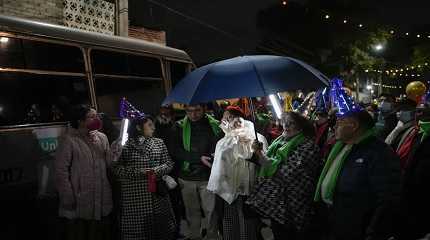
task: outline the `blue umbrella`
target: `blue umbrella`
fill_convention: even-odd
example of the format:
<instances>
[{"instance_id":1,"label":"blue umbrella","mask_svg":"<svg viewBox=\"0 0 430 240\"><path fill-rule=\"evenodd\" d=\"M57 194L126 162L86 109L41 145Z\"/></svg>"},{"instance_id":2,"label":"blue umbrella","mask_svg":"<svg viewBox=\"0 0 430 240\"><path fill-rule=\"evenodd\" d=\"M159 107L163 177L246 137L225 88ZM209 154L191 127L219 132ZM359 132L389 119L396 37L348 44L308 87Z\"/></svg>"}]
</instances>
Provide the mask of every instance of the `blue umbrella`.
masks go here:
<instances>
[{"instance_id":1,"label":"blue umbrella","mask_svg":"<svg viewBox=\"0 0 430 240\"><path fill-rule=\"evenodd\" d=\"M329 79L316 69L301 61L293 58L267 55L258 55L254 56L246 56L238 57L217 62L198 68L184 77L174 88L166 98L162 105L174 103L192 104L203 103L221 99L239 98L246 97L259 97L285 91L291 91L301 89L314 89L329 86Z\"/></svg>"}]
</instances>

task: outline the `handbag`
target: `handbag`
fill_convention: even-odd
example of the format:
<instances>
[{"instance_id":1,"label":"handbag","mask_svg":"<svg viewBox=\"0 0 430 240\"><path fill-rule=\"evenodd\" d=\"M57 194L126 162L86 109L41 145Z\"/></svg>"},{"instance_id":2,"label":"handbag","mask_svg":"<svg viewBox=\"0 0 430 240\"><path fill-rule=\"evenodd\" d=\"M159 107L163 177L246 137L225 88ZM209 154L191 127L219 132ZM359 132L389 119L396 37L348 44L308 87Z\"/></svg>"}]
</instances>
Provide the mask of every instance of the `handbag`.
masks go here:
<instances>
[{"instance_id":1,"label":"handbag","mask_svg":"<svg viewBox=\"0 0 430 240\"><path fill-rule=\"evenodd\" d=\"M152 193L154 193L160 196L165 196L168 194L168 190L164 180L160 179L157 179L157 178L154 171L152 170L148 171L147 170L148 184L148 191Z\"/></svg>"}]
</instances>

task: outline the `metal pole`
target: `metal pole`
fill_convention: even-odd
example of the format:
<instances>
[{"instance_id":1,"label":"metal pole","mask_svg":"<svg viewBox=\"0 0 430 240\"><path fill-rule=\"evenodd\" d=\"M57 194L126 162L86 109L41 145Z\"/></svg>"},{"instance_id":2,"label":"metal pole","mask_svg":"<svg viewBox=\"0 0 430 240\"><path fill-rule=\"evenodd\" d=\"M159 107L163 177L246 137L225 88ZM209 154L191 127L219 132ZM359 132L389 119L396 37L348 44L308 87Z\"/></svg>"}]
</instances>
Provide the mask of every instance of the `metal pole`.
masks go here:
<instances>
[{"instance_id":1,"label":"metal pole","mask_svg":"<svg viewBox=\"0 0 430 240\"><path fill-rule=\"evenodd\" d=\"M250 103L251 117L252 122L253 120L254 126L255 139L258 141L256 126L256 117L255 108L253 102L252 97L251 97L248 98Z\"/></svg>"}]
</instances>

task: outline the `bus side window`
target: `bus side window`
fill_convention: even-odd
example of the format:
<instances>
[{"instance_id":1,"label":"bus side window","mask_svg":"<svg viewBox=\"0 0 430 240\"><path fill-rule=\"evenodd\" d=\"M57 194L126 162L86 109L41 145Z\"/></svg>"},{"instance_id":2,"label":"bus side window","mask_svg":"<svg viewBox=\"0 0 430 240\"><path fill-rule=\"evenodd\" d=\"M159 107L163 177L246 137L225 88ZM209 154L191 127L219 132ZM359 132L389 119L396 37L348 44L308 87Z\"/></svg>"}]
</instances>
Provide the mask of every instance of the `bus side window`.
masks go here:
<instances>
[{"instance_id":1,"label":"bus side window","mask_svg":"<svg viewBox=\"0 0 430 240\"><path fill-rule=\"evenodd\" d=\"M56 122L68 120L68 112L71 105L88 102L89 95L86 86L83 90L81 87L86 85L87 80L83 77L64 76L41 75L28 73L10 72L0 72L0 126Z\"/></svg>"},{"instance_id":2,"label":"bus side window","mask_svg":"<svg viewBox=\"0 0 430 240\"><path fill-rule=\"evenodd\" d=\"M0 127L26 124L55 122L68 120L67 114L70 104L78 103L89 102L88 82L85 73L85 68L82 51L77 47L31 40L15 38L8 38L0 43Z\"/></svg>"},{"instance_id":3,"label":"bus side window","mask_svg":"<svg viewBox=\"0 0 430 240\"><path fill-rule=\"evenodd\" d=\"M120 53L102 50L91 50L92 69L95 81L95 89L99 111L105 113L112 118L118 118L120 98L125 97L137 107L146 113L156 113L161 103L165 96L164 83L162 79L161 62L159 59L150 57L130 54Z\"/></svg>"}]
</instances>

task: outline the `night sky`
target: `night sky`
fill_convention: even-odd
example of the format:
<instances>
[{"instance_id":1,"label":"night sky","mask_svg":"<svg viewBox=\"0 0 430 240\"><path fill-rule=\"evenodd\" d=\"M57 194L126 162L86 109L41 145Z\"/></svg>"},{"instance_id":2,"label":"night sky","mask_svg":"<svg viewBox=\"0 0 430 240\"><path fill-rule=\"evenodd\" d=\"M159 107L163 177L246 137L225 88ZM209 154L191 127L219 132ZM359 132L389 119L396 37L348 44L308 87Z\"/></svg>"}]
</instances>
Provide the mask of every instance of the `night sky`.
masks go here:
<instances>
[{"instance_id":1,"label":"night sky","mask_svg":"<svg viewBox=\"0 0 430 240\"><path fill-rule=\"evenodd\" d=\"M430 6L430 1L422 0L399 1L379 0L337 0L333 1L321 0L287 0L286 6L282 5L282 0L253 0L249 1L239 0L129 0L129 16L131 25L167 31L167 45L185 50L189 53L198 66L215 61L240 55L262 53L293 56L315 64L321 63L320 53L330 50L339 38L360 36L363 31L379 28L394 29L397 34L388 44L383 56L394 62L408 62L412 51L412 47L419 43L430 40L426 38L430 33L430 21L428 17ZM404 32L419 33L426 35L419 39L399 34ZM324 18L324 14L329 14L330 18L327 22ZM361 30L357 28L358 23L365 25ZM341 23L344 18L348 19L348 24Z\"/></svg>"}]
</instances>

